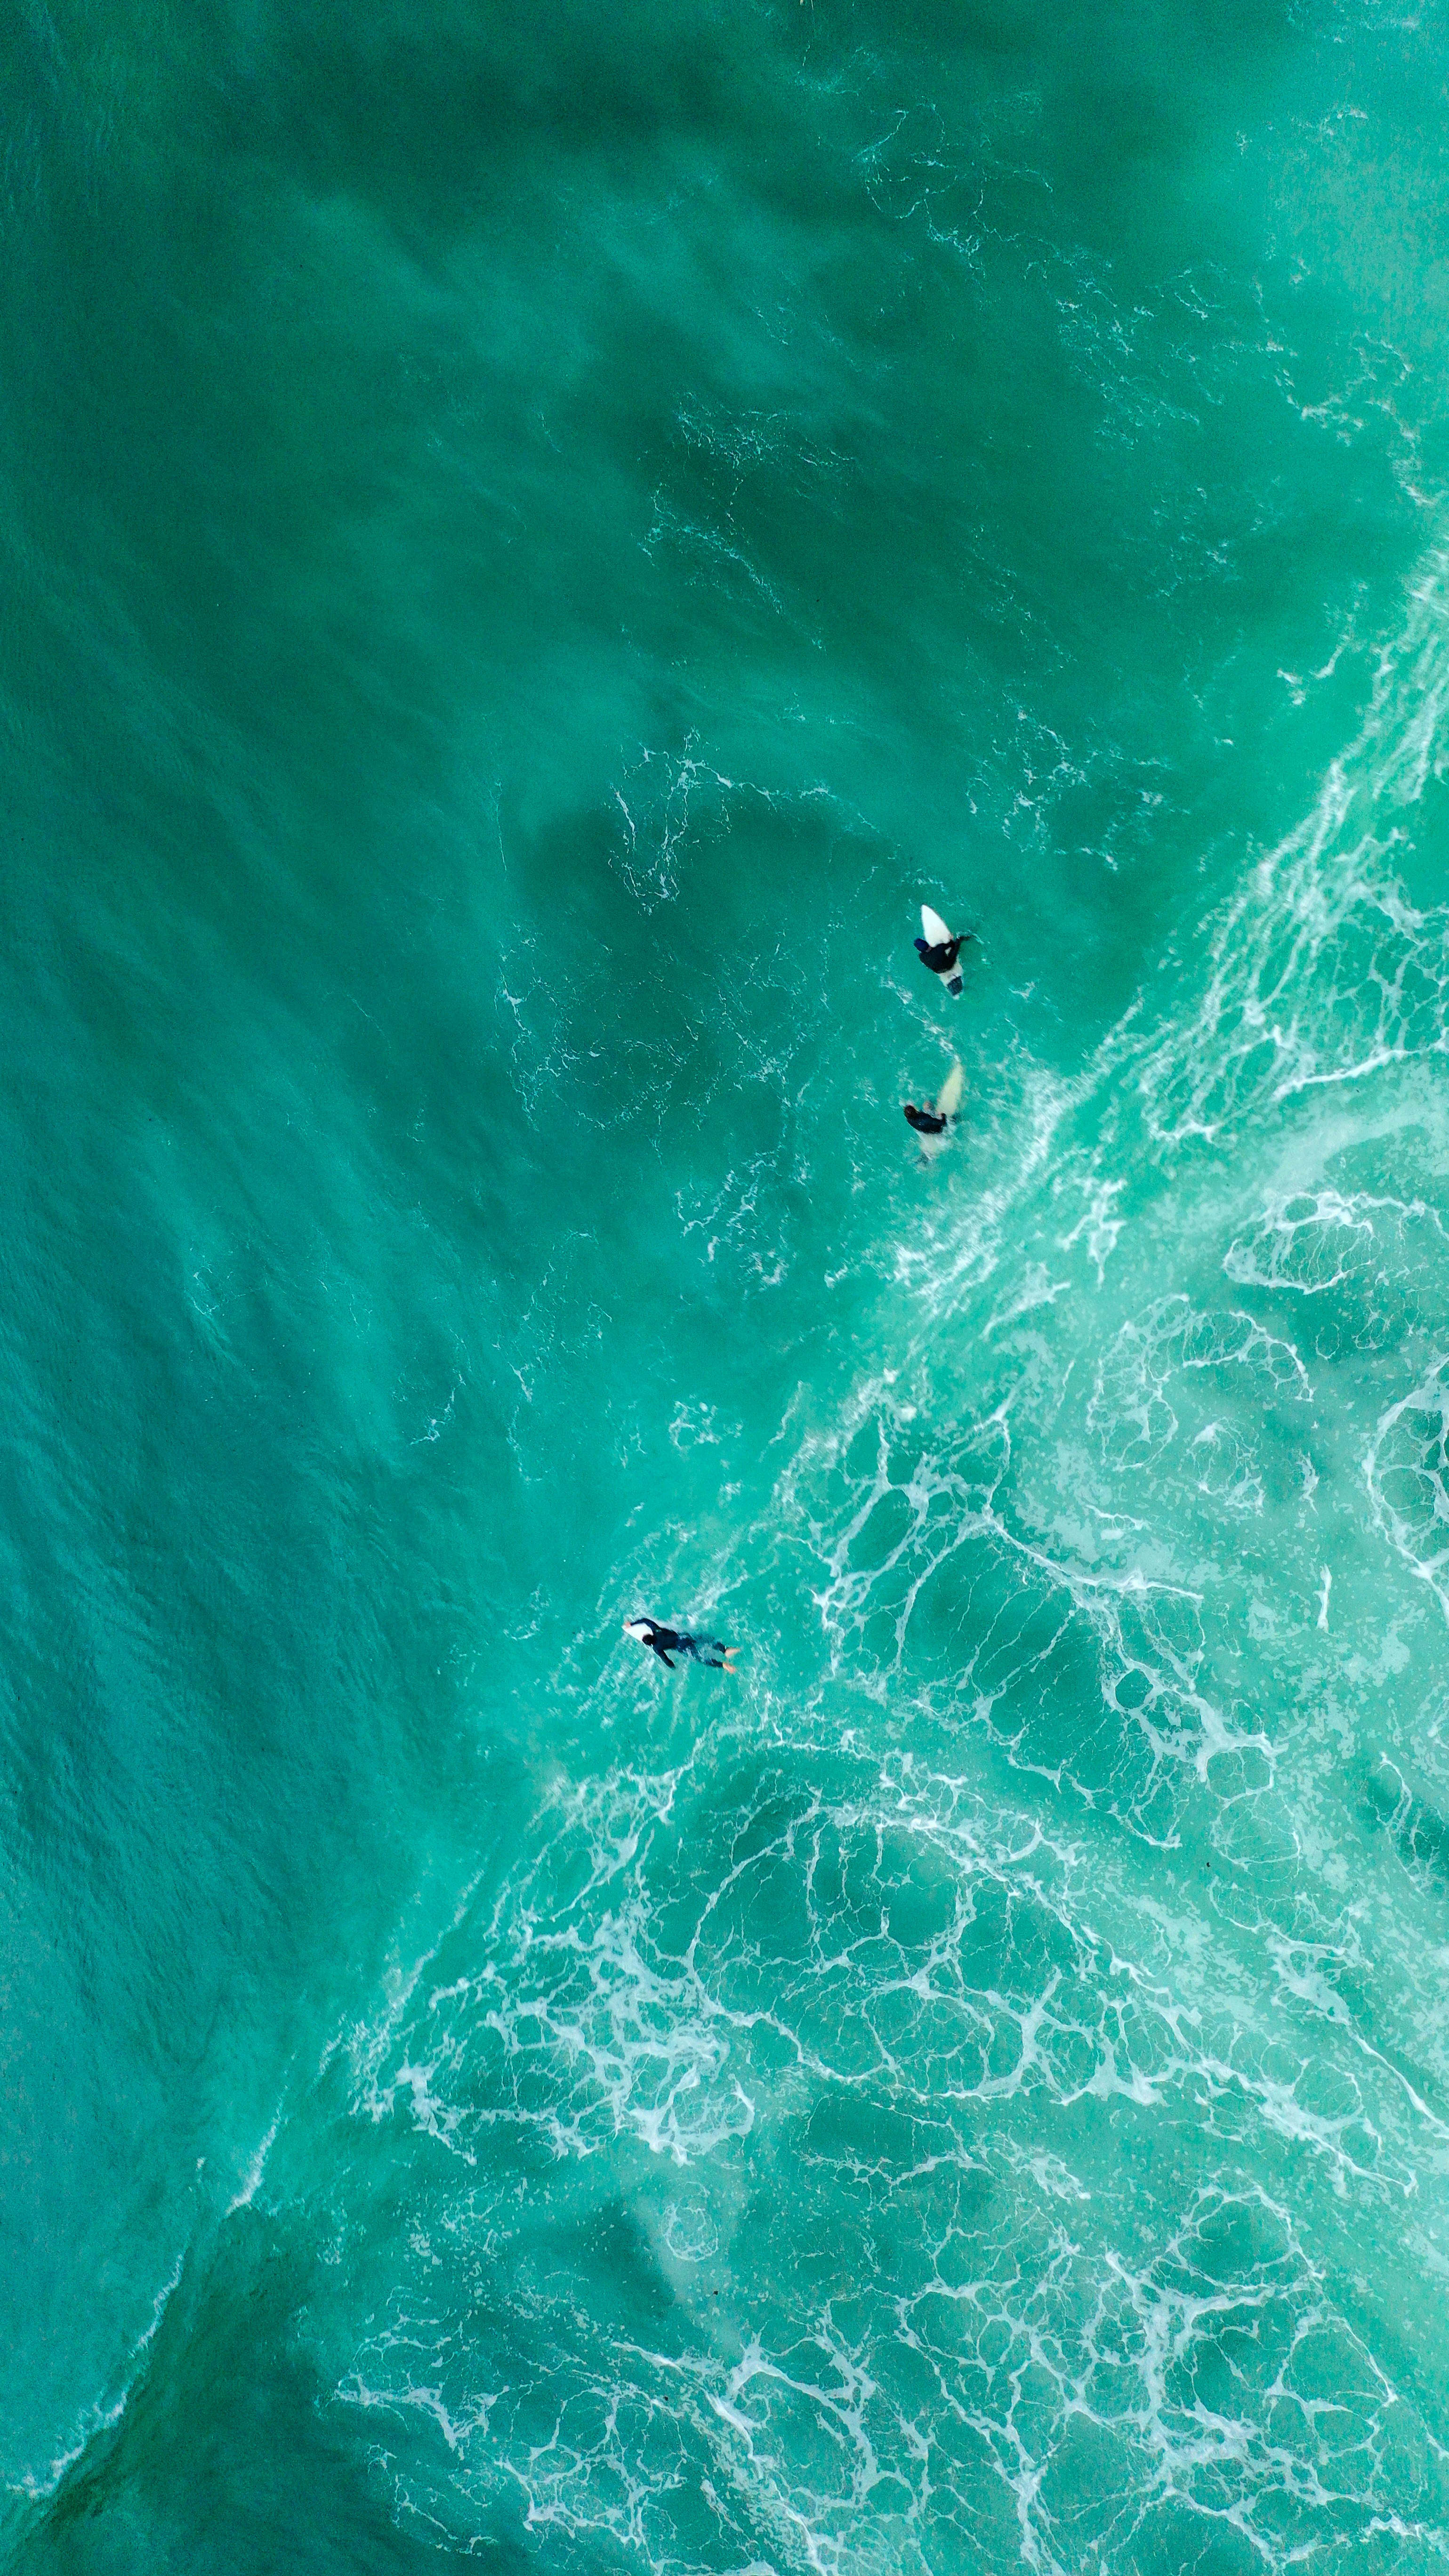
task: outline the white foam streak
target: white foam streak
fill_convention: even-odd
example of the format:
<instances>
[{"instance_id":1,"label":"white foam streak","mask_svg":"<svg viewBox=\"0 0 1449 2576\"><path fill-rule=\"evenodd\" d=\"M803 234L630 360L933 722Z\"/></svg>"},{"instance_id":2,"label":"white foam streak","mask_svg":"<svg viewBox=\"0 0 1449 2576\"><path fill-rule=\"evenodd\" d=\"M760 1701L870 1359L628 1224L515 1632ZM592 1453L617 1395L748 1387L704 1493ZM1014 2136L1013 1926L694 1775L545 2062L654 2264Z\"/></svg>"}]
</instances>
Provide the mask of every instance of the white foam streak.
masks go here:
<instances>
[{"instance_id":1,"label":"white foam streak","mask_svg":"<svg viewBox=\"0 0 1449 2576\"><path fill-rule=\"evenodd\" d=\"M10 2491L38 2501L54 2493L67 2473L101 2435L113 2429L123 2419L139 2378L142 2363L160 2327L172 2297L181 2280L185 2262L185 2249L178 2253L172 2272L155 2293L150 2319L133 2342L118 2375L122 2383L117 2395L96 2401L83 2414L74 2444L52 2459L43 2474L28 2474L12 2485Z\"/></svg>"},{"instance_id":2,"label":"white foam streak","mask_svg":"<svg viewBox=\"0 0 1449 2576\"><path fill-rule=\"evenodd\" d=\"M1012 1059L982 1186L946 1193L904 1250L854 1387L821 1426L804 1397L781 1424L769 1502L700 1587L718 1595L742 1564L783 1632L812 1600L826 1653L761 1663L745 1710L674 1763L620 1765L556 1790L487 1911L460 1910L429 1990L419 1964L353 2051L355 2111L430 2142L415 2174L486 2279L498 2348L483 2356L407 2289L356 2355L344 2395L436 2426L446 2459L406 2474L450 2529L506 2489L527 2523L672 2576L700 2563L673 2517L686 2490L716 2516L712 2548L824 2576L936 2569L969 2550L1059 2576L1082 2565L1081 2495L1090 2494L1094 2564L1342 2562L1383 2534L1442 2558L1442 2451L1412 2369L1390 2372L1345 2284L1367 2236L1432 2261L1449 2132L1436 2104L1449 2072L1437 2023L1411 2009L1425 1918L1405 1912L1399 1850L1438 1889L1449 1839L1406 1788L1378 1790L1349 1885L1336 1873L1364 1693L1404 1663L1402 1594L1449 1602L1449 1399L1414 1303L1449 1292L1448 1235L1431 1187L1369 1187L1347 1164L1365 1141L1432 1128L1433 1106L1392 1087L1449 1046L1448 912L1418 912L1394 873L1449 710L1449 556L1434 554L1359 729L1307 813L1206 927L1198 993L1144 994L1073 1085ZM623 2330L601 2274L597 2315L570 2308L532 2244L511 2273L495 2246L526 2227L480 2184L487 2132L503 2130L639 2221L627 2255L669 2327ZM627 860L645 892L667 884L680 812L729 781L663 774L649 845L631 803ZM745 1169L688 1218L721 1247L749 1214ZM676 2225L677 2200L708 2183L711 2228ZM712 1416L679 1413L676 1447L711 1437ZM761 2209L790 2194L780 2259ZM1165 2180L1142 2194L1127 2144Z\"/></svg>"}]
</instances>

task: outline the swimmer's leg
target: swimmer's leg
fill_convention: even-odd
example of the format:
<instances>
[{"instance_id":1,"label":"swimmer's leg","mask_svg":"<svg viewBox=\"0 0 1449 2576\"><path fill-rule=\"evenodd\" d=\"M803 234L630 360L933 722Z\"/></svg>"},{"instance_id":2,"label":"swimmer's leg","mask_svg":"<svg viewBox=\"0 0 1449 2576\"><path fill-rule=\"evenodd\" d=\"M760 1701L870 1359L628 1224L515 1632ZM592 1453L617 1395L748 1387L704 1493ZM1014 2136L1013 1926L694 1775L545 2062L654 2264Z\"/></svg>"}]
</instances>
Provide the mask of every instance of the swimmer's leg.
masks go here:
<instances>
[{"instance_id":1,"label":"swimmer's leg","mask_svg":"<svg viewBox=\"0 0 1449 2576\"><path fill-rule=\"evenodd\" d=\"M687 1635L679 1638L677 1651L682 1655L711 1669L734 1670L731 1659L738 1650L734 1646L727 1647L720 1639Z\"/></svg>"},{"instance_id":2,"label":"swimmer's leg","mask_svg":"<svg viewBox=\"0 0 1449 2576\"><path fill-rule=\"evenodd\" d=\"M699 1636L690 1638L685 1642L691 1659L711 1669L722 1669L722 1660L726 1651L721 1641L712 1637Z\"/></svg>"}]
</instances>

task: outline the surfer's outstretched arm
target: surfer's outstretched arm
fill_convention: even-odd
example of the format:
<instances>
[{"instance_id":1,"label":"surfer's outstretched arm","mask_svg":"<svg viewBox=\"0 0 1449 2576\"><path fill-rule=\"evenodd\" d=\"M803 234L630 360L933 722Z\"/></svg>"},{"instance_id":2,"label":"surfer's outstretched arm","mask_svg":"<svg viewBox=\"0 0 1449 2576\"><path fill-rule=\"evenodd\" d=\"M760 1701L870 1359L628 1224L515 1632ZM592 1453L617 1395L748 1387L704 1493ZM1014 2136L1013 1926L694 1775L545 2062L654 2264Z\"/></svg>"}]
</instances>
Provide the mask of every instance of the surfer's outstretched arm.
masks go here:
<instances>
[{"instance_id":1,"label":"surfer's outstretched arm","mask_svg":"<svg viewBox=\"0 0 1449 2576\"><path fill-rule=\"evenodd\" d=\"M625 1632L653 1651L670 1671L674 1669L669 1649L678 1649L687 1642L676 1633L640 1613L624 1623Z\"/></svg>"}]
</instances>

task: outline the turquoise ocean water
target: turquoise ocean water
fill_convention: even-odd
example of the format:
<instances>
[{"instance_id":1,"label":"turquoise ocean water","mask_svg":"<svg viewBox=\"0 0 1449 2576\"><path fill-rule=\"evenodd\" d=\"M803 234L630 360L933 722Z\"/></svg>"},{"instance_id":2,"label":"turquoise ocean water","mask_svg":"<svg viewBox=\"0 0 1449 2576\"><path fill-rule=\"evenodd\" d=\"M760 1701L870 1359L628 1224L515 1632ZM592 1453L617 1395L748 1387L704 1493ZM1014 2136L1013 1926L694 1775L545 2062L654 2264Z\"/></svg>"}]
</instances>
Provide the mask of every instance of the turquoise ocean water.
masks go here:
<instances>
[{"instance_id":1,"label":"turquoise ocean water","mask_svg":"<svg viewBox=\"0 0 1449 2576\"><path fill-rule=\"evenodd\" d=\"M4 852L0 1855L0 2558L25 2576L495 2569L560 2576L1155 2576L1430 2570L1449 2560L1449 181L1449 18L1373 0L1145 0L1134 8L798 0L493 7L462 0L16 0L0 32L0 773ZM636 1609L741 1640L740 1677L661 1672L619 1634ZM953 1005L910 948L922 898L983 933ZM900 1114L960 1049L960 1136L922 1173Z\"/></svg>"}]
</instances>

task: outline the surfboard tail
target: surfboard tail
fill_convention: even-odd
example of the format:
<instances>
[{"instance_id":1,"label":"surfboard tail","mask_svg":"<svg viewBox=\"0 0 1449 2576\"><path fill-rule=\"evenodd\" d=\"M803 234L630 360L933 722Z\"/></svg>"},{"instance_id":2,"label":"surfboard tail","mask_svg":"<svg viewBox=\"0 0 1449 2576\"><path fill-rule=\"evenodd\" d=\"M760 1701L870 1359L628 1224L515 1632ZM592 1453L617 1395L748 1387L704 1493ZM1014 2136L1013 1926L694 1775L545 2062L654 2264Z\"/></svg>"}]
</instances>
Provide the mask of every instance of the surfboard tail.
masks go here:
<instances>
[{"instance_id":1,"label":"surfboard tail","mask_svg":"<svg viewBox=\"0 0 1449 2576\"><path fill-rule=\"evenodd\" d=\"M951 977L947 983L946 988L949 994L953 996L959 996L963 990L963 976L957 971Z\"/></svg>"}]
</instances>

